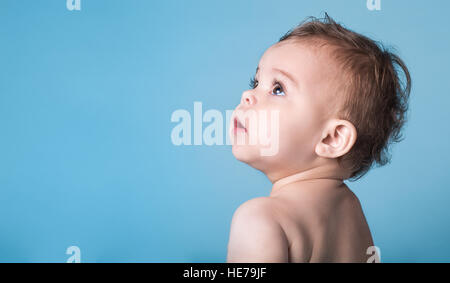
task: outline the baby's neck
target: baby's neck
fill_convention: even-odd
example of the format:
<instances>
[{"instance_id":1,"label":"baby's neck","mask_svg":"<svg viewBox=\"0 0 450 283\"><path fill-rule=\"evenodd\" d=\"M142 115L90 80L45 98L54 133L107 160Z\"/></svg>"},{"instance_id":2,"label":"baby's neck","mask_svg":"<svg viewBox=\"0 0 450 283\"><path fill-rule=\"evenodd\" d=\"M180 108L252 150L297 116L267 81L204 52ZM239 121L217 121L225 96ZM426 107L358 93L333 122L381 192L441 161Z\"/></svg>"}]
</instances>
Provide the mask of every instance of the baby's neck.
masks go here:
<instances>
[{"instance_id":1,"label":"baby's neck","mask_svg":"<svg viewBox=\"0 0 450 283\"><path fill-rule=\"evenodd\" d=\"M324 165L323 165L304 170L291 174L285 176L276 180L272 181L273 185L271 195L275 194L284 187L293 183L297 183L306 182L314 180L331 180L342 183L344 179L345 173L341 167L336 163L329 163Z\"/></svg>"}]
</instances>

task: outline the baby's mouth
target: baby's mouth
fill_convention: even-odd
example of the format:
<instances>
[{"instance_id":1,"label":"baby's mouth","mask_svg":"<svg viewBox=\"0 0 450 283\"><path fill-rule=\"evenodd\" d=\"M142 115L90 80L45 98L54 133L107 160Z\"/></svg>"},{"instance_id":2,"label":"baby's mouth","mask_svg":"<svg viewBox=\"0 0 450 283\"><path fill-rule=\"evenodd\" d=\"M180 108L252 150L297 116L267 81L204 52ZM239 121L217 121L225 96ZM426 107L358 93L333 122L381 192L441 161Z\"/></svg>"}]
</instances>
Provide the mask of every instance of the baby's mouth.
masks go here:
<instances>
[{"instance_id":1,"label":"baby's mouth","mask_svg":"<svg viewBox=\"0 0 450 283\"><path fill-rule=\"evenodd\" d=\"M234 133L241 132L246 133L247 131L247 130L240 121L236 118L234 118Z\"/></svg>"}]
</instances>

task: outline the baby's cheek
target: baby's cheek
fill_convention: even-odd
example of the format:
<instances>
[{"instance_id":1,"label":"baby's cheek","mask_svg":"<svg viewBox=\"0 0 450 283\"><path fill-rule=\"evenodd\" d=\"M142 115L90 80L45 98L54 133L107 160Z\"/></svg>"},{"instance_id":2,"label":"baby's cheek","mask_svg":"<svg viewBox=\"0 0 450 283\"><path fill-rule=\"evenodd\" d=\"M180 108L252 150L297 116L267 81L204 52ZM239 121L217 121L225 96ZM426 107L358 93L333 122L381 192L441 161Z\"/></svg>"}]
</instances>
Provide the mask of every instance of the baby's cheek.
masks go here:
<instances>
[{"instance_id":1,"label":"baby's cheek","mask_svg":"<svg viewBox=\"0 0 450 283\"><path fill-rule=\"evenodd\" d=\"M298 147L304 145L308 139L312 138L311 127L311 122L307 119L303 118L293 115L292 119L287 119L280 122L280 139L283 145L287 143Z\"/></svg>"}]
</instances>

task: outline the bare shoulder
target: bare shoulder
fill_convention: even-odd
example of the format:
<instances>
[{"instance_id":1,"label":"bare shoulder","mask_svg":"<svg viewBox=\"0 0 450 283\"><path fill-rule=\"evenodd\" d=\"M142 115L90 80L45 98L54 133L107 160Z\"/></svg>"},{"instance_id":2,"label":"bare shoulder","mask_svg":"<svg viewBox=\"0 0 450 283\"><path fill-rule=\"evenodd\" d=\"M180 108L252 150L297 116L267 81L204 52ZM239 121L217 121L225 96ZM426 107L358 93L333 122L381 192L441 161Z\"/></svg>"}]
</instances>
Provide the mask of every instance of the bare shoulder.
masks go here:
<instances>
[{"instance_id":1,"label":"bare shoulder","mask_svg":"<svg viewBox=\"0 0 450 283\"><path fill-rule=\"evenodd\" d=\"M270 221L271 220L275 221L273 213L274 206L274 202L271 198L267 197L258 197L249 200L241 204L236 210L233 216L233 219L238 217L242 215L245 217L256 217L262 220Z\"/></svg>"},{"instance_id":2,"label":"bare shoulder","mask_svg":"<svg viewBox=\"0 0 450 283\"><path fill-rule=\"evenodd\" d=\"M233 216L231 224L230 235L228 245L227 262L288 262L288 243L284 232L278 221L274 205L274 201L268 197L259 197L247 201L238 207Z\"/></svg>"},{"instance_id":3,"label":"bare shoulder","mask_svg":"<svg viewBox=\"0 0 450 283\"><path fill-rule=\"evenodd\" d=\"M240 205L236 210L233 215L232 222L232 228L239 228L241 224L249 229L252 228L263 228L261 227L269 228L273 230L282 230L282 225L280 225L280 221L283 217L283 212L281 208L285 204L281 201L277 199L270 197L258 197L249 200Z\"/></svg>"}]
</instances>

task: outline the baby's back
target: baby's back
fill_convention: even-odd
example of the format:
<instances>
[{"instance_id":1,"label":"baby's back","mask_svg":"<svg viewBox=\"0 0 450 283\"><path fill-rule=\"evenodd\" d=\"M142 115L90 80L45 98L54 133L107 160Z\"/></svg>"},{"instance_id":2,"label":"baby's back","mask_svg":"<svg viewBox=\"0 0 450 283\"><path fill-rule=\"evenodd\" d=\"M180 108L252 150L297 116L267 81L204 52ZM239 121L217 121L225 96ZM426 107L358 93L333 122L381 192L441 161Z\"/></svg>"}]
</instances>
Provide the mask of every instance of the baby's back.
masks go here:
<instances>
[{"instance_id":1,"label":"baby's back","mask_svg":"<svg viewBox=\"0 0 450 283\"><path fill-rule=\"evenodd\" d=\"M365 262L369 256L366 252L369 246L373 246L373 240L359 201L345 184L337 186L332 182L313 182L301 185L292 184L269 197L273 200L273 206L276 216L288 239L290 262Z\"/></svg>"}]
</instances>

